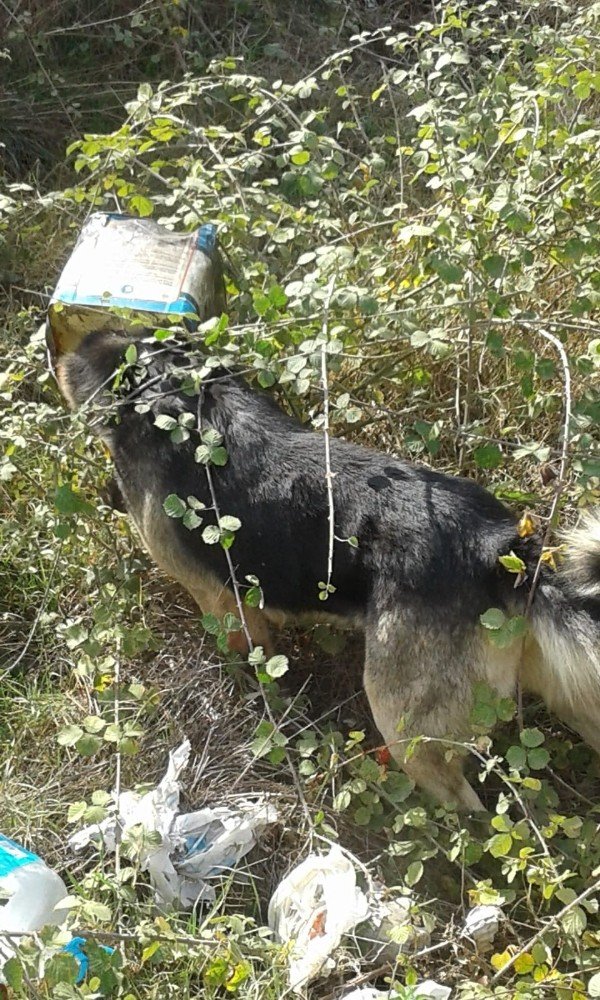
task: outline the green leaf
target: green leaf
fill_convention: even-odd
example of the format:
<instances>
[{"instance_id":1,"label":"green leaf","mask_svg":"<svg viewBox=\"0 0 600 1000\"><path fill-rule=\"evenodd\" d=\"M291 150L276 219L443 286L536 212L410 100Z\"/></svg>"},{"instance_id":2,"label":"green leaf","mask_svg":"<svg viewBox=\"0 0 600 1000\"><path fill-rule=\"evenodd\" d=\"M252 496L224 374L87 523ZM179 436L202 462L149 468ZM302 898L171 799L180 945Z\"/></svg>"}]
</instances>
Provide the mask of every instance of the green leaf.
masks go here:
<instances>
[{"instance_id":1,"label":"green leaf","mask_svg":"<svg viewBox=\"0 0 600 1000\"><path fill-rule=\"evenodd\" d=\"M581 937L587 926L587 917L583 908L579 906L576 906L562 917L561 922L564 932L573 937Z\"/></svg>"},{"instance_id":2,"label":"green leaf","mask_svg":"<svg viewBox=\"0 0 600 1000\"><path fill-rule=\"evenodd\" d=\"M167 414L160 414L155 418L154 425L160 429L171 431L178 426L176 419Z\"/></svg>"},{"instance_id":3,"label":"green leaf","mask_svg":"<svg viewBox=\"0 0 600 1000\"><path fill-rule=\"evenodd\" d=\"M219 542L221 537L221 530L215 525L207 525L204 529L202 535L203 541L207 544L214 544Z\"/></svg>"},{"instance_id":4,"label":"green leaf","mask_svg":"<svg viewBox=\"0 0 600 1000\"><path fill-rule=\"evenodd\" d=\"M420 880L423 874L424 868L422 861L416 861L409 864L405 877L405 881L407 885L411 887L417 884Z\"/></svg>"},{"instance_id":5,"label":"green leaf","mask_svg":"<svg viewBox=\"0 0 600 1000\"><path fill-rule=\"evenodd\" d=\"M293 153L290 158L292 163L296 165L302 166L310 161L310 153L306 150L301 150L301 151Z\"/></svg>"},{"instance_id":6,"label":"green leaf","mask_svg":"<svg viewBox=\"0 0 600 1000\"><path fill-rule=\"evenodd\" d=\"M360 826L368 826L372 817L372 810L364 806L359 806L354 813L354 822Z\"/></svg>"},{"instance_id":7,"label":"green leaf","mask_svg":"<svg viewBox=\"0 0 600 1000\"><path fill-rule=\"evenodd\" d=\"M215 446L210 451L210 461L215 465L220 467L226 465L228 458L228 454L225 448L221 446Z\"/></svg>"},{"instance_id":8,"label":"green leaf","mask_svg":"<svg viewBox=\"0 0 600 1000\"><path fill-rule=\"evenodd\" d=\"M87 810L87 804L84 800L72 803L68 807L67 820L70 823L75 823L82 819Z\"/></svg>"},{"instance_id":9,"label":"green leaf","mask_svg":"<svg viewBox=\"0 0 600 1000\"><path fill-rule=\"evenodd\" d=\"M96 736L89 734L85 734L76 742L76 750L83 756L91 756L97 752L102 745L102 741Z\"/></svg>"},{"instance_id":10,"label":"green leaf","mask_svg":"<svg viewBox=\"0 0 600 1000\"><path fill-rule=\"evenodd\" d=\"M498 446L494 444L485 444L475 449L473 457L478 467L485 469L494 469L498 467L502 464L503 458L502 452Z\"/></svg>"},{"instance_id":11,"label":"green leaf","mask_svg":"<svg viewBox=\"0 0 600 1000\"><path fill-rule=\"evenodd\" d=\"M499 561L504 568L509 572L518 574L526 572L526 566L523 560L512 551L507 555L503 555L499 557Z\"/></svg>"},{"instance_id":12,"label":"green leaf","mask_svg":"<svg viewBox=\"0 0 600 1000\"><path fill-rule=\"evenodd\" d=\"M512 745L508 750L506 754L506 759L511 768L519 770L525 767L527 762L527 755L525 750L521 747Z\"/></svg>"},{"instance_id":13,"label":"green leaf","mask_svg":"<svg viewBox=\"0 0 600 1000\"><path fill-rule=\"evenodd\" d=\"M256 646L248 655L248 663L252 666L259 666L265 663L265 659L264 650L262 646Z\"/></svg>"},{"instance_id":14,"label":"green leaf","mask_svg":"<svg viewBox=\"0 0 600 1000\"><path fill-rule=\"evenodd\" d=\"M63 951L53 955L46 964L44 968L44 982L49 990L53 991L61 984L75 985L79 972L79 965L74 956ZM57 994L52 992L53 997Z\"/></svg>"},{"instance_id":15,"label":"green leaf","mask_svg":"<svg viewBox=\"0 0 600 1000\"><path fill-rule=\"evenodd\" d=\"M171 440L174 444L178 444L183 443L190 438L190 432L187 428L178 425L173 430L170 435Z\"/></svg>"},{"instance_id":16,"label":"green leaf","mask_svg":"<svg viewBox=\"0 0 600 1000\"><path fill-rule=\"evenodd\" d=\"M464 277L464 270L448 260L437 255L433 255L430 259L430 264L435 273L445 282L451 284L457 284L461 283Z\"/></svg>"},{"instance_id":17,"label":"green leaf","mask_svg":"<svg viewBox=\"0 0 600 1000\"><path fill-rule=\"evenodd\" d=\"M236 532L241 526L241 521L236 517L229 515L224 515L219 520L219 526L222 530Z\"/></svg>"},{"instance_id":18,"label":"green leaf","mask_svg":"<svg viewBox=\"0 0 600 1000\"><path fill-rule=\"evenodd\" d=\"M94 507L86 501L68 485L59 486L55 492L54 505L61 514L70 514L81 513L90 514L94 513Z\"/></svg>"},{"instance_id":19,"label":"green leaf","mask_svg":"<svg viewBox=\"0 0 600 1000\"><path fill-rule=\"evenodd\" d=\"M219 618L215 615L210 613L202 615L201 620L202 627L211 635L217 635L221 630L221 623Z\"/></svg>"},{"instance_id":20,"label":"green leaf","mask_svg":"<svg viewBox=\"0 0 600 1000\"><path fill-rule=\"evenodd\" d=\"M22 990L24 979L23 969L20 962L17 958L10 958L3 966L2 972L6 982L10 988L18 993Z\"/></svg>"},{"instance_id":21,"label":"green leaf","mask_svg":"<svg viewBox=\"0 0 600 1000\"><path fill-rule=\"evenodd\" d=\"M503 625L505 623L506 617L502 610L495 608L491 608L480 616L480 623L486 628L492 630L500 629Z\"/></svg>"},{"instance_id":22,"label":"green leaf","mask_svg":"<svg viewBox=\"0 0 600 1000\"><path fill-rule=\"evenodd\" d=\"M265 668L270 677L274 678L278 678L284 675L288 671L289 667L288 657L279 654L271 657L267 662Z\"/></svg>"},{"instance_id":23,"label":"green leaf","mask_svg":"<svg viewBox=\"0 0 600 1000\"><path fill-rule=\"evenodd\" d=\"M263 388L268 388L274 385L276 381L276 377L272 371L264 369L260 370L257 378L259 385Z\"/></svg>"},{"instance_id":24,"label":"green leaf","mask_svg":"<svg viewBox=\"0 0 600 1000\"><path fill-rule=\"evenodd\" d=\"M194 530L202 524L202 519L193 509L189 508L184 513L182 521L183 525L189 530Z\"/></svg>"},{"instance_id":25,"label":"green leaf","mask_svg":"<svg viewBox=\"0 0 600 1000\"><path fill-rule=\"evenodd\" d=\"M74 746L84 734L83 730L81 727L74 725L69 725L60 731L57 737L57 742L62 746Z\"/></svg>"},{"instance_id":26,"label":"green leaf","mask_svg":"<svg viewBox=\"0 0 600 1000\"><path fill-rule=\"evenodd\" d=\"M130 344L127 348L125 352L125 360L128 365L134 365L137 361L138 353L135 344Z\"/></svg>"},{"instance_id":27,"label":"green leaf","mask_svg":"<svg viewBox=\"0 0 600 1000\"><path fill-rule=\"evenodd\" d=\"M259 607L262 600L262 591L260 587L253 586L247 590L244 599L244 603L249 607Z\"/></svg>"},{"instance_id":28,"label":"green leaf","mask_svg":"<svg viewBox=\"0 0 600 1000\"><path fill-rule=\"evenodd\" d=\"M185 501L175 494L169 494L163 502L163 509L168 516L172 518L182 518L186 512L187 508Z\"/></svg>"},{"instance_id":29,"label":"green leaf","mask_svg":"<svg viewBox=\"0 0 600 1000\"><path fill-rule=\"evenodd\" d=\"M84 718L83 725L87 732L96 734L102 731L106 726L106 721L101 717L97 715L91 715Z\"/></svg>"},{"instance_id":30,"label":"green leaf","mask_svg":"<svg viewBox=\"0 0 600 1000\"><path fill-rule=\"evenodd\" d=\"M532 769L537 770L542 769L547 766L550 760L550 753L544 748L540 747L529 750L527 756L529 765Z\"/></svg>"},{"instance_id":31,"label":"green leaf","mask_svg":"<svg viewBox=\"0 0 600 1000\"><path fill-rule=\"evenodd\" d=\"M506 266L506 262L505 258L497 254L493 254L483 259L482 263L485 270L489 276L496 280L502 278L504 274Z\"/></svg>"},{"instance_id":32,"label":"green leaf","mask_svg":"<svg viewBox=\"0 0 600 1000\"><path fill-rule=\"evenodd\" d=\"M141 195L137 195L129 200L129 208L140 217L147 217L152 215L154 211L153 203L147 198Z\"/></svg>"},{"instance_id":33,"label":"green leaf","mask_svg":"<svg viewBox=\"0 0 600 1000\"><path fill-rule=\"evenodd\" d=\"M112 916L110 908L105 904L95 901L86 901L82 907L82 910L88 918L92 918L97 921L106 922L110 921Z\"/></svg>"},{"instance_id":34,"label":"green leaf","mask_svg":"<svg viewBox=\"0 0 600 1000\"><path fill-rule=\"evenodd\" d=\"M492 856L496 858L503 857L509 854L512 848L513 838L508 832L496 835L489 840L487 844L487 849Z\"/></svg>"},{"instance_id":35,"label":"green leaf","mask_svg":"<svg viewBox=\"0 0 600 1000\"><path fill-rule=\"evenodd\" d=\"M538 728L529 728L523 730L520 734L520 740L524 747L532 748L540 746L544 741L544 735Z\"/></svg>"}]
</instances>

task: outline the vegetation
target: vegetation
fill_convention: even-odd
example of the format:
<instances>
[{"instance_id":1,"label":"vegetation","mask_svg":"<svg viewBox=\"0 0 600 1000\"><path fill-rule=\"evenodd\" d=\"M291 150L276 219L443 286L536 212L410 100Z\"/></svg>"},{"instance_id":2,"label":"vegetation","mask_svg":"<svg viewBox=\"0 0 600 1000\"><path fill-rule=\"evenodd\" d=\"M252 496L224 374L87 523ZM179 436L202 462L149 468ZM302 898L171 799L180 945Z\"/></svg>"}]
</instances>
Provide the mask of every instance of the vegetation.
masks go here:
<instances>
[{"instance_id":1,"label":"vegetation","mask_svg":"<svg viewBox=\"0 0 600 1000\"><path fill-rule=\"evenodd\" d=\"M200 620L183 595L148 565L125 519L100 501L110 465L76 416L67 415L47 369L39 323L49 294L84 218L92 208L117 208L185 230L214 220L229 262L229 315L204 325L200 334L211 356L241 364L299 417L323 428L326 397L330 430L476 479L541 522L569 523L579 507L598 502L600 163L600 6L596 3L439 2L429 5L310 3L306 5L186 2L22 5L0 3L6 21L0 204L0 265L5 361L0 379L1 745L0 824L3 832L31 845L62 873L78 901L71 921L90 941L93 972L81 986L56 934L24 944L9 970L9 997L283 997L287 991L285 953L264 931L269 894L292 862L329 839L339 839L390 886L401 887L439 948L375 964L350 941L333 978L311 988L315 997L331 997L347 983L389 985L407 999L417 979L434 978L452 985L460 997L600 995L598 763L586 746L533 703L522 709L479 691L473 718L472 777L480 780L489 815L469 823L421 798L381 755L360 690L359 652L323 627L280 637L285 659L255 671L223 654L226 623ZM125 788L161 777L169 749L187 734L201 760L185 794L190 807L268 791L286 818L275 838L257 848L247 869L223 880L216 905L190 915L155 915L135 841L123 843L122 858L73 855L65 840L77 825L104 816L116 780ZM480 956L458 932L465 905L500 902L506 915L492 952ZM492 615L484 623L496 641L507 642L506 624Z\"/></svg>"}]
</instances>

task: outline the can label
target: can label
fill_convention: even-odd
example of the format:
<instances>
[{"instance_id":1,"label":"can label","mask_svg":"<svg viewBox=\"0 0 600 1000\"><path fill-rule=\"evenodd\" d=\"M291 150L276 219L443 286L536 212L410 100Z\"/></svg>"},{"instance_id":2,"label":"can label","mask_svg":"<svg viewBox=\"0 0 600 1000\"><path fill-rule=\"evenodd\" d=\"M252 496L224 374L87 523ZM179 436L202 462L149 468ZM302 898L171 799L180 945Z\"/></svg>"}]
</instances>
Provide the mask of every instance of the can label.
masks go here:
<instances>
[{"instance_id":1,"label":"can label","mask_svg":"<svg viewBox=\"0 0 600 1000\"><path fill-rule=\"evenodd\" d=\"M41 859L33 853L28 851L20 845L0 834L0 878L9 874L16 869Z\"/></svg>"}]
</instances>

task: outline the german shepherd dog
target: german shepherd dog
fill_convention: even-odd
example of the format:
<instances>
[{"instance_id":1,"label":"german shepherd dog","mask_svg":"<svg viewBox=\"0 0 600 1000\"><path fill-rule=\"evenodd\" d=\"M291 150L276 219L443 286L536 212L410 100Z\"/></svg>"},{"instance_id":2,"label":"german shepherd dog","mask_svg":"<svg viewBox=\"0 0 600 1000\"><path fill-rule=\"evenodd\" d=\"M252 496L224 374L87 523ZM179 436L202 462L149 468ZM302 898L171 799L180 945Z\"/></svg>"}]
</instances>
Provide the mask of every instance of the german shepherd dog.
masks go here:
<instances>
[{"instance_id":1,"label":"german shepherd dog","mask_svg":"<svg viewBox=\"0 0 600 1000\"><path fill-rule=\"evenodd\" d=\"M284 413L269 393L251 387L239 373L213 368L194 393L182 380L206 362L191 347L107 330L88 335L75 350L57 359L57 380L71 407L87 407L92 427L110 449L124 502L149 553L162 569L187 589L205 613L238 615L229 567L244 587L248 576L258 576L264 597L264 610L247 606L245 616L252 643L271 650L269 625L297 618L329 619L365 630L366 641L365 688L376 724L400 765L416 783L439 800L469 811L484 807L463 775L461 755L449 753L447 740L468 738L474 685L483 681L502 697L514 695L518 678L600 753L600 518L596 512L569 534L565 559L557 571L543 563L525 634L503 649L491 644L479 616L494 606L509 616L524 614L543 543L538 535L520 538L515 515L475 481L446 475L339 439L330 441L330 480L327 476L324 437ZM163 501L172 493L202 502L203 528L192 530L164 512ZM204 526L217 523L218 515L234 515L241 523L227 560L223 546L202 541ZM208 469L194 458L202 433L211 428L219 435L228 459ZM182 416L192 428L188 439L175 444L156 421L161 415ZM334 510L333 588L324 602L319 596L328 569L330 510L329 480ZM525 563L526 575L521 587L498 560L513 551ZM132 341L137 345L137 362L127 367L124 353ZM412 737L424 737L409 756L404 753ZM238 650L244 650L244 632L236 634Z\"/></svg>"}]
</instances>

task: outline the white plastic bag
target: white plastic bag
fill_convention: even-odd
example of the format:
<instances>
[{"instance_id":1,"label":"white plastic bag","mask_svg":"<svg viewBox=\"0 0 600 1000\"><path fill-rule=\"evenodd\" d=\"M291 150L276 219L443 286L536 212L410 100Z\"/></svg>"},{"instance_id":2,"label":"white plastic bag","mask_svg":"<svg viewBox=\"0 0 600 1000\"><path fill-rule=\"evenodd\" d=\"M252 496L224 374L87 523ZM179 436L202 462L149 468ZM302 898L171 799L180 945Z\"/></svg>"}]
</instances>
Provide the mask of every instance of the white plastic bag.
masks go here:
<instances>
[{"instance_id":1,"label":"white plastic bag","mask_svg":"<svg viewBox=\"0 0 600 1000\"><path fill-rule=\"evenodd\" d=\"M366 896L356 884L356 871L349 859L337 845L333 845L326 856L311 854L282 881L274 893L269 905L268 923L281 942L290 943L289 972L290 987L296 992L322 972L328 973L335 966L331 955L339 945L343 935L351 930L368 915L368 904Z\"/></svg>"},{"instance_id":2,"label":"white plastic bag","mask_svg":"<svg viewBox=\"0 0 600 1000\"><path fill-rule=\"evenodd\" d=\"M468 911L463 928L462 935L468 937L476 944L477 948L482 950L490 948L497 933L500 921L505 917L499 905L477 905Z\"/></svg>"},{"instance_id":3,"label":"white plastic bag","mask_svg":"<svg viewBox=\"0 0 600 1000\"><path fill-rule=\"evenodd\" d=\"M428 998L431 1000L448 1000L451 994L451 988L437 983L431 980L428 980L414 986L414 990L416 997ZM392 990L386 990L382 991L377 989L367 987L363 987L341 996L338 1000L388 1000L396 995L396 991Z\"/></svg>"},{"instance_id":4,"label":"white plastic bag","mask_svg":"<svg viewBox=\"0 0 600 1000\"><path fill-rule=\"evenodd\" d=\"M190 908L199 900L215 900L215 890L208 880L235 866L255 845L265 828L278 820L277 810L263 800L255 802L243 801L234 808L227 806L212 807L179 816L180 775L187 765L191 748L188 740L170 754L166 773L156 788L142 796L135 792L127 791L119 795L118 812L99 823L85 828L68 838L70 846L77 851L91 842L101 841L107 851L115 851L117 826L121 831L121 837L134 826L142 826L146 832L160 834L160 843L154 847L150 842L141 860L141 869L149 873L157 904L166 908Z\"/></svg>"}]
</instances>

